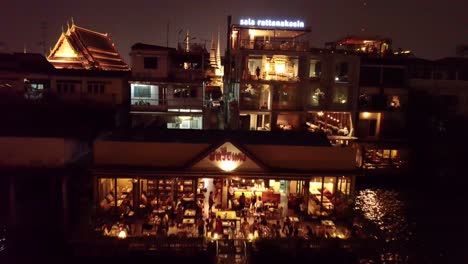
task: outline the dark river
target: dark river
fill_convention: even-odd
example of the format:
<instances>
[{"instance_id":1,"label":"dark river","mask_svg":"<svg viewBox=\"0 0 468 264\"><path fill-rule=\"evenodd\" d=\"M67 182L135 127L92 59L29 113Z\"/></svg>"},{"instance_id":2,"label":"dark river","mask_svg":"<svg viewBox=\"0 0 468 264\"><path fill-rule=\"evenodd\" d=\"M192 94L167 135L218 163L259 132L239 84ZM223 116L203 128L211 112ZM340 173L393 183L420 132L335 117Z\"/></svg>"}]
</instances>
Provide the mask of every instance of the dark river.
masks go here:
<instances>
[{"instance_id":1,"label":"dark river","mask_svg":"<svg viewBox=\"0 0 468 264\"><path fill-rule=\"evenodd\" d=\"M81 230L87 228L86 224L89 219L87 213L92 205L90 185L71 181L66 185L60 176L47 177L43 175L39 177L23 176L10 181L7 177L1 179L2 212L9 212L0 216L0 257L9 261L0 263L29 263L33 260L42 258L59 260L66 259L69 253L65 241ZM374 243L379 247L370 254L358 255L359 263L448 263L455 258L453 254L457 248L463 248L463 241L461 245L451 239L451 232L444 232L458 227L450 225L451 218L438 215L436 210L438 203L414 187L397 184L361 184L358 181L355 194L355 217L357 226L370 243Z\"/></svg>"}]
</instances>

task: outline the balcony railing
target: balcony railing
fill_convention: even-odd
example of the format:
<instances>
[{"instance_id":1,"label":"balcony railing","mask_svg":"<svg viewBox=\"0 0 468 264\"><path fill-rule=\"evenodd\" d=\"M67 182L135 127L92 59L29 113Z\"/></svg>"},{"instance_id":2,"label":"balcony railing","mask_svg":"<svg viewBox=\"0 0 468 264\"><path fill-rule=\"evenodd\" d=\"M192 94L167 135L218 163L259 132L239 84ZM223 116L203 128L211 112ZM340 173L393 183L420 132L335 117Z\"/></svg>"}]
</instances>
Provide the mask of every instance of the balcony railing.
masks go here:
<instances>
[{"instance_id":1,"label":"balcony railing","mask_svg":"<svg viewBox=\"0 0 468 264\"><path fill-rule=\"evenodd\" d=\"M131 111L170 111L170 109L202 109L203 103L201 99L193 98L180 98L176 99L131 99Z\"/></svg>"},{"instance_id":2,"label":"balcony railing","mask_svg":"<svg viewBox=\"0 0 468 264\"><path fill-rule=\"evenodd\" d=\"M261 40L261 41L240 40L238 49L266 50L273 50L296 51L306 51L310 48L308 42L303 42L291 40L289 41L277 41L273 40L269 41L265 41Z\"/></svg>"}]
</instances>

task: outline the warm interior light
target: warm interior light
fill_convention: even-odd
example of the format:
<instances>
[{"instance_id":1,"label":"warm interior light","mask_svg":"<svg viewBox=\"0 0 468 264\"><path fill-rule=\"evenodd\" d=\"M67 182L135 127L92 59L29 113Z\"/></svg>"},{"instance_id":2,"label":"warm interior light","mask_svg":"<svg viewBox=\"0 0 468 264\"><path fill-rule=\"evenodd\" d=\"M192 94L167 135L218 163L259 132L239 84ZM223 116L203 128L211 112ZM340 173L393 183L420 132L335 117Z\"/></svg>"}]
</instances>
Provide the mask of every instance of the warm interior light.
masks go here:
<instances>
[{"instance_id":1,"label":"warm interior light","mask_svg":"<svg viewBox=\"0 0 468 264\"><path fill-rule=\"evenodd\" d=\"M317 113L319 115L317 116L321 116L320 117L324 115L324 112L321 111Z\"/></svg>"},{"instance_id":2,"label":"warm interior light","mask_svg":"<svg viewBox=\"0 0 468 264\"><path fill-rule=\"evenodd\" d=\"M249 240L253 240L253 238L254 238L252 233L249 233L248 238Z\"/></svg>"},{"instance_id":3,"label":"warm interior light","mask_svg":"<svg viewBox=\"0 0 468 264\"><path fill-rule=\"evenodd\" d=\"M365 112L361 113L362 117L365 118L369 118L371 115L372 114L368 112Z\"/></svg>"},{"instance_id":4,"label":"warm interior light","mask_svg":"<svg viewBox=\"0 0 468 264\"><path fill-rule=\"evenodd\" d=\"M219 237L217 233L214 233L213 238L215 240L217 240Z\"/></svg>"},{"instance_id":5,"label":"warm interior light","mask_svg":"<svg viewBox=\"0 0 468 264\"><path fill-rule=\"evenodd\" d=\"M222 161L219 163L219 167L224 171L231 171L238 167L239 166L239 162L231 161Z\"/></svg>"},{"instance_id":6,"label":"warm interior light","mask_svg":"<svg viewBox=\"0 0 468 264\"><path fill-rule=\"evenodd\" d=\"M127 237L127 233L123 230L121 230L118 235L118 238L123 239L125 239Z\"/></svg>"},{"instance_id":7,"label":"warm interior light","mask_svg":"<svg viewBox=\"0 0 468 264\"><path fill-rule=\"evenodd\" d=\"M275 71L276 73L280 73L281 74L285 72L286 68L285 62L283 61L276 61L275 64Z\"/></svg>"},{"instance_id":8,"label":"warm interior light","mask_svg":"<svg viewBox=\"0 0 468 264\"><path fill-rule=\"evenodd\" d=\"M193 118L190 116L179 116L178 118L182 120L190 120Z\"/></svg>"}]
</instances>

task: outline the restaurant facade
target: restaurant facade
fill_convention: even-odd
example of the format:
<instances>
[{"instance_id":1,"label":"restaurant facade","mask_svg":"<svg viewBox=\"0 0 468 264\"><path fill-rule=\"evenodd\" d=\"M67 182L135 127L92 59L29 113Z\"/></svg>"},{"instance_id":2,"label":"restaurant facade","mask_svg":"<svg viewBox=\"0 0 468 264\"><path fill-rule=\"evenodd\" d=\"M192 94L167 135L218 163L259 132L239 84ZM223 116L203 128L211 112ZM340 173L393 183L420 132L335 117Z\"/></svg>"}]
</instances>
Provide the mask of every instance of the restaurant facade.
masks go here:
<instances>
[{"instance_id":1,"label":"restaurant facade","mask_svg":"<svg viewBox=\"0 0 468 264\"><path fill-rule=\"evenodd\" d=\"M356 161L356 149L331 146L324 133L307 134L290 132L297 135L288 135L272 133L266 135L262 132L250 131L227 132L223 131L174 131L161 132L154 140L134 140L111 137L96 141L94 145L94 166L93 170L95 203L101 215L134 215L145 218L148 214L166 211L179 203L193 203L203 208L203 213L207 212L210 193L213 192L214 203L212 212L237 211L238 215L231 218L240 220L239 216L245 216L258 200L263 201L263 215L270 219L280 219L287 216L340 216L345 214L350 204L357 172ZM184 211L183 224L193 224L195 215Z\"/></svg>"}]
</instances>

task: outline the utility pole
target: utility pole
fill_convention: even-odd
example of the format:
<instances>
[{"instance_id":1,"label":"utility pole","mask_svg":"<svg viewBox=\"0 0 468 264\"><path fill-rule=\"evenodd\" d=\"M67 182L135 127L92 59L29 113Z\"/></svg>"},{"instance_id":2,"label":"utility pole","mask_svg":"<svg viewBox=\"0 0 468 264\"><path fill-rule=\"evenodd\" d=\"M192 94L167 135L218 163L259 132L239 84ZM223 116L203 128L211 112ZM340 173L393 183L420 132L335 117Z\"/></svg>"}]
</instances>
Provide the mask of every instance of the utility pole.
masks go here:
<instances>
[{"instance_id":1,"label":"utility pole","mask_svg":"<svg viewBox=\"0 0 468 264\"><path fill-rule=\"evenodd\" d=\"M169 47L169 34L170 20L168 20L166 30L166 47Z\"/></svg>"}]
</instances>

